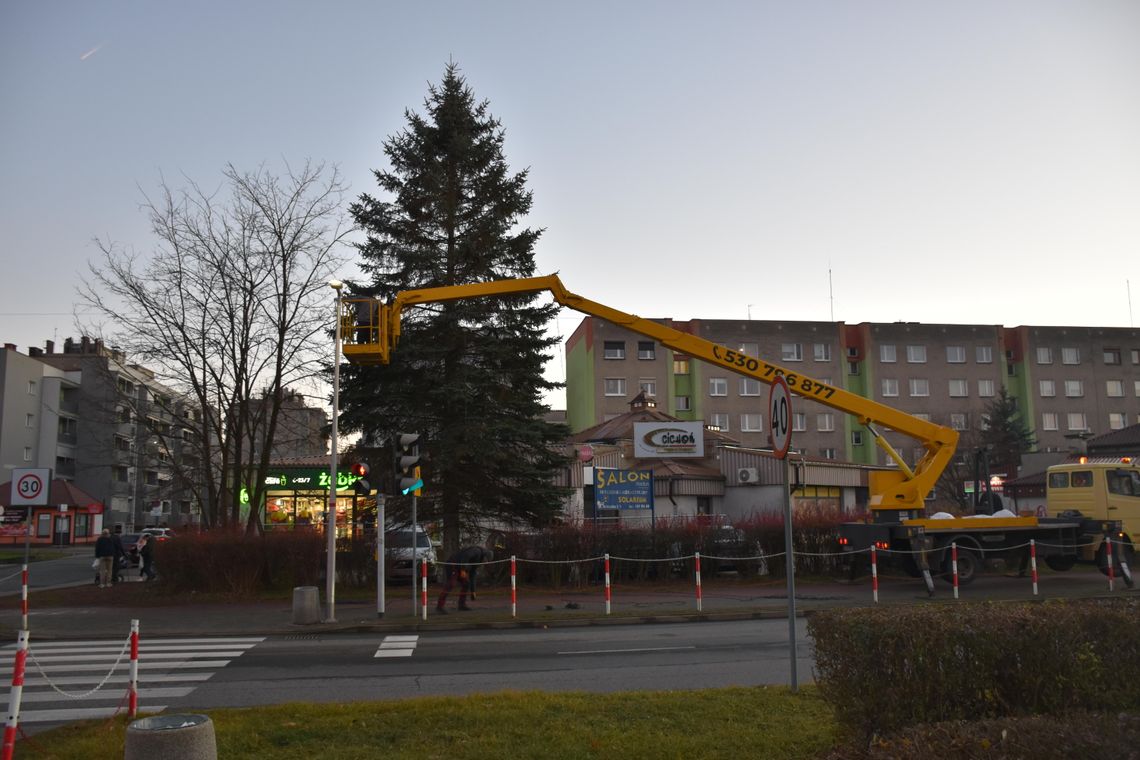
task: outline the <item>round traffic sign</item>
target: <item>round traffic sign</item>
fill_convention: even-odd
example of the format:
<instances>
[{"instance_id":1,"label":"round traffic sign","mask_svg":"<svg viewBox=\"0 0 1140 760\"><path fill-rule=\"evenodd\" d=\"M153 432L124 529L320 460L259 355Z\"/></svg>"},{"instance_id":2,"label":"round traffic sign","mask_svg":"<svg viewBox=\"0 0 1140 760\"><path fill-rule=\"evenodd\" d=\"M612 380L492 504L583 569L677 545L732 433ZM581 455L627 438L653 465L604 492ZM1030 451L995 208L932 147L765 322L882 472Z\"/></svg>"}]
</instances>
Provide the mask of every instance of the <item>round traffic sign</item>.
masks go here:
<instances>
[{"instance_id":1,"label":"round traffic sign","mask_svg":"<svg viewBox=\"0 0 1140 760\"><path fill-rule=\"evenodd\" d=\"M768 406L770 417L770 440L776 457L784 460L790 448L792 412L790 391L783 377L778 375L773 382L771 387Z\"/></svg>"},{"instance_id":2,"label":"round traffic sign","mask_svg":"<svg viewBox=\"0 0 1140 760\"><path fill-rule=\"evenodd\" d=\"M34 500L42 493L44 486L42 478L38 474L32 473L28 473L21 476L17 481L16 488L17 492L22 499L29 500Z\"/></svg>"}]
</instances>

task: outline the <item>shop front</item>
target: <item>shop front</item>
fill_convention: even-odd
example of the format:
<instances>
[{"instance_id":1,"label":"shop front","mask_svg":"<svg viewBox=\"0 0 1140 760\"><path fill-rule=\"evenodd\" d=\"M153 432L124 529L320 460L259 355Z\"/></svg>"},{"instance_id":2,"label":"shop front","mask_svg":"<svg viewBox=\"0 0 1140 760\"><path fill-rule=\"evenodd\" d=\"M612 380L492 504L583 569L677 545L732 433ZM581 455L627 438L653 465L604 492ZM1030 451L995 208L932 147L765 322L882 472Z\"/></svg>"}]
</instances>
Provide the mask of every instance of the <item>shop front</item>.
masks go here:
<instances>
[{"instance_id":1,"label":"shop front","mask_svg":"<svg viewBox=\"0 0 1140 760\"><path fill-rule=\"evenodd\" d=\"M324 525L328 499L330 473L328 468L320 469L312 467L286 467L273 467L273 473L265 478L265 507L263 520L266 530L319 529ZM358 478L347 470L337 472L337 507L336 524L338 537L358 537L375 531L376 499L356 494L352 485Z\"/></svg>"},{"instance_id":2,"label":"shop front","mask_svg":"<svg viewBox=\"0 0 1140 760\"><path fill-rule=\"evenodd\" d=\"M46 545L63 546L92 543L98 536L103 527L104 505L66 480L57 479L52 481L49 492L48 505L31 507L18 505L14 506L9 503L10 488L6 483L0 490L0 545L23 545L27 540L30 544L41 546ZM31 528L30 542L27 537L29 524ZM32 512L30 522L28 512L29 508Z\"/></svg>"}]
</instances>

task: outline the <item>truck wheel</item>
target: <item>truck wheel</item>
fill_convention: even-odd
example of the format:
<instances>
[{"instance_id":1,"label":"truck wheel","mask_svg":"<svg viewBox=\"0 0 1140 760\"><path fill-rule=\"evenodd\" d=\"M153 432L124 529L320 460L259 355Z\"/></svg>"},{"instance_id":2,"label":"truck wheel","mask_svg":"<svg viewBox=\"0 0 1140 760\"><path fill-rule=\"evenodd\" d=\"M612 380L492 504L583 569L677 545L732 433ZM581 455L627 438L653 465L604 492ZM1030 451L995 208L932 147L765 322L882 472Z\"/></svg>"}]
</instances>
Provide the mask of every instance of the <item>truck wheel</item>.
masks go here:
<instances>
[{"instance_id":1,"label":"truck wheel","mask_svg":"<svg viewBox=\"0 0 1140 760\"><path fill-rule=\"evenodd\" d=\"M1045 557L1045 564L1052 570L1059 572L1064 572L1072 569L1076 562L1076 556L1067 555L1053 555Z\"/></svg>"},{"instance_id":2,"label":"truck wheel","mask_svg":"<svg viewBox=\"0 0 1140 760\"><path fill-rule=\"evenodd\" d=\"M959 545L957 555L958 583L960 587L972 583L982 569L980 557L974 552ZM949 583L953 584L953 566L952 553L947 546L944 562L944 578Z\"/></svg>"}]
</instances>

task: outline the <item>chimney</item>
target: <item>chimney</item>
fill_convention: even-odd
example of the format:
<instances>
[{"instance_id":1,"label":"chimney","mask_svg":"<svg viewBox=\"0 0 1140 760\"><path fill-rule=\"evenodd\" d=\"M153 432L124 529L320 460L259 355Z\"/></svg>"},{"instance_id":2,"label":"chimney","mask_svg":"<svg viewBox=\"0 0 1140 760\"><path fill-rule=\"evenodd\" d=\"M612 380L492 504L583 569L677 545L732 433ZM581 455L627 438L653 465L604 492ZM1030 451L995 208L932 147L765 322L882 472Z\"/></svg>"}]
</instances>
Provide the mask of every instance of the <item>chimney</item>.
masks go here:
<instances>
[{"instance_id":1,"label":"chimney","mask_svg":"<svg viewBox=\"0 0 1140 760\"><path fill-rule=\"evenodd\" d=\"M54 341L48 339L45 343L45 352L48 354L54 354Z\"/></svg>"},{"instance_id":2,"label":"chimney","mask_svg":"<svg viewBox=\"0 0 1140 760\"><path fill-rule=\"evenodd\" d=\"M74 341L71 337L65 338L64 347L64 353L69 354L74 352Z\"/></svg>"},{"instance_id":3,"label":"chimney","mask_svg":"<svg viewBox=\"0 0 1140 760\"><path fill-rule=\"evenodd\" d=\"M29 357L37 357L42 356L43 350L37 347L29 347L28 352Z\"/></svg>"},{"instance_id":4,"label":"chimney","mask_svg":"<svg viewBox=\"0 0 1140 760\"><path fill-rule=\"evenodd\" d=\"M81 353L86 354L90 352L90 348L91 342L89 337L85 335L81 337Z\"/></svg>"},{"instance_id":5,"label":"chimney","mask_svg":"<svg viewBox=\"0 0 1140 760\"><path fill-rule=\"evenodd\" d=\"M4 346L5 349L14 351L18 350L16 344L12 343L5 343Z\"/></svg>"}]
</instances>

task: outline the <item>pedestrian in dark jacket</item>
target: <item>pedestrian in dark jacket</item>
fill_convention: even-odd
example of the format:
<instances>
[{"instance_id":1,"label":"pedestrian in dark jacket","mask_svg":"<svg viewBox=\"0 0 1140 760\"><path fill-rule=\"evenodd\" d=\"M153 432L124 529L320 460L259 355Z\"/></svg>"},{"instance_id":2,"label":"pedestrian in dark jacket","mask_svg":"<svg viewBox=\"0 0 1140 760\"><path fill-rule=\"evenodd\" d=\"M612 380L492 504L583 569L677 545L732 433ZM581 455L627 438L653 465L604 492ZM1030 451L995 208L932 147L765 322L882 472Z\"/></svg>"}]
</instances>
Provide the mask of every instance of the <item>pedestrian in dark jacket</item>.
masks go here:
<instances>
[{"instance_id":1,"label":"pedestrian in dark jacket","mask_svg":"<svg viewBox=\"0 0 1140 760\"><path fill-rule=\"evenodd\" d=\"M118 583L120 580L120 571L123 567L126 560L126 552L122 542L121 536L117 533L112 532L111 537L114 547L114 555L112 569L112 583Z\"/></svg>"},{"instance_id":2,"label":"pedestrian in dark jacket","mask_svg":"<svg viewBox=\"0 0 1140 760\"><path fill-rule=\"evenodd\" d=\"M141 568L140 572L144 580L148 581L153 579L155 575L153 564L153 541L152 537L145 533L140 536L138 544L141 561Z\"/></svg>"},{"instance_id":3,"label":"pedestrian in dark jacket","mask_svg":"<svg viewBox=\"0 0 1140 760\"><path fill-rule=\"evenodd\" d=\"M437 613L446 614L445 606L447 596L458 582L460 586L458 609L464 611L471 609L466 602L469 592L474 599L475 589L475 576L480 565L491 561L493 555L490 550L482 546L468 546L455 553L447 560L448 572L448 579L445 586L440 595L437 604Z\"/></svg>"},{"instance_id":4,"label":"pedestrian in dark jacket","mask_svg":"<svg viewBox=\"0 0 1140 760\"><path fill-rule=\"evenodd\" d=\"M95 557L98 563L99 583L100 588L107 588L111 586L112 567L115 557L115 549L113 540L109 529L104 529L95 544Z\"/></svg>"}]
</instances>

